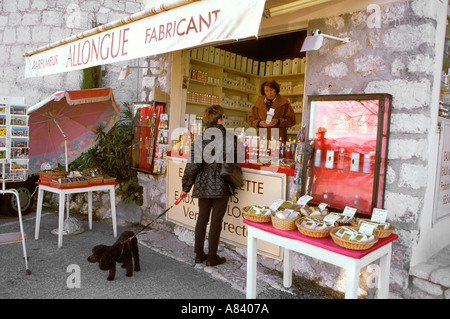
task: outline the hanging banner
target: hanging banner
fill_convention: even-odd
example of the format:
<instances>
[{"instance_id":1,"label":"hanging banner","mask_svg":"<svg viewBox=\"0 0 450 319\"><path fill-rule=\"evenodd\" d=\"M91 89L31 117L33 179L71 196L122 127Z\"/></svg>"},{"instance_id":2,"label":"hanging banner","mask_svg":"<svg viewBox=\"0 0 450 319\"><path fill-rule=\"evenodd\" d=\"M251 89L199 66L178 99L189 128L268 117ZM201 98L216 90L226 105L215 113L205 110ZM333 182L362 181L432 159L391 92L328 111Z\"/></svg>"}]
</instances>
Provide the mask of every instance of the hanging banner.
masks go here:
<instances>
[{"instance_id":1,"label":"hanging banner","mask_svg":"<svg viewBox=\"0 0 450 319\"><path fill-rule=\"evenodd\" d=\"M136 21L59 46L34 54L25 57L25 77L28 78L82 69L98 65L107 64L149 56L227 40L235 40L257 36L264 8L265 0L226 0L202 0Z\"/></svg>"}]
</instances>

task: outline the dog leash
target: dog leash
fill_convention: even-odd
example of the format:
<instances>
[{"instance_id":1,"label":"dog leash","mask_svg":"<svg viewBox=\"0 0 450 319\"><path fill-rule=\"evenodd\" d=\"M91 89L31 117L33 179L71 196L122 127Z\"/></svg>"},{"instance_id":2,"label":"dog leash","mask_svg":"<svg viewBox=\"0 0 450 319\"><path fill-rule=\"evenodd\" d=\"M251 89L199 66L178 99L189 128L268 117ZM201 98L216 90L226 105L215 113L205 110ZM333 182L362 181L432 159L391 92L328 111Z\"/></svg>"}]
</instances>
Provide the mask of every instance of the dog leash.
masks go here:
<instances>
[{"instance_id":1,"label":"dog leash","mask_svg":"<svg viewBox=\"0 0 450 319\"><path fill-rule=\"evenodd\" d=\"M168 211L175 205L178 205L181 201L186 195L184 192L174 203L174 204L165 210L158 216L152 221L148 224L143 227L139 232L135 233L135 235L127 239L125 242L132 239L133 237L137 237L135 236L140 233L147 228Z\"/></svg>"}]
</instances>

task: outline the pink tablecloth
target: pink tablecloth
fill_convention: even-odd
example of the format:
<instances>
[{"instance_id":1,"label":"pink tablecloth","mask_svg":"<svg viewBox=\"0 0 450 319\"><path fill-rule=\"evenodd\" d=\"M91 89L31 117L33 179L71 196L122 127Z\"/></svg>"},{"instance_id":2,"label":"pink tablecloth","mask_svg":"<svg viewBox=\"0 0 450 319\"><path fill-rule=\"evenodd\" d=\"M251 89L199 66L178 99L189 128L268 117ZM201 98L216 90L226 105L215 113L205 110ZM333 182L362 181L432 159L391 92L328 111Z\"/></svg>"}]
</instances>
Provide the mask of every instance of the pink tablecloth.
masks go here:
<instances>
[{"instance_id":1,"label":"pink tablecloth","mask_svg":"<svg viewBox=\"0 0 450 319\"><path fill-rule=\"evenodd\" d=\"M80 188L98 186L111 185L115 185L118 183L116 182L101 183L84 185L74 186L58 186L56 185L39 182L36 182L37 185L44 185L50 187L52 187L58 189L73 189Z\"/></svg>"},{"instance_id":2,"label":"pink tablecloth","mask_svg":"<svg viewBox=\"0 0 450 319\"><path fill-rule=\"evenodd\" d=\"M358 250L352 250L344 248L338 245L333 241L331 237L323 238L314 238L304 235L297 230L287 231L274 228L271 223L259 223L253 222L245 219L242 221L246 224L265 231L272 233L276 235L281 236L292 239L301 241L315 246L326 249L333 252L357 259L359 259L381 247L399 238L397 234L392 234L386 238L379 239L377 243L369 249L360 251Z\"/></svg>"}]
</instances>

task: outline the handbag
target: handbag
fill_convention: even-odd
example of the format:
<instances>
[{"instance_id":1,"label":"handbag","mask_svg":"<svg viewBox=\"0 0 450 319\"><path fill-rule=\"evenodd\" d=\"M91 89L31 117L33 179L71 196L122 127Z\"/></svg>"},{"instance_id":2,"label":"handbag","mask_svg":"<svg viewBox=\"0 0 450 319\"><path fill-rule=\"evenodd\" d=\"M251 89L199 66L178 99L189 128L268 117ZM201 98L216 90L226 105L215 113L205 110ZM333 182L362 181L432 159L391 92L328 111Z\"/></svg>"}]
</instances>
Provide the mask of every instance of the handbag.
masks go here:
<instances>
[{"instance_id":1,"label":"handbag","mask_svg":"<svg viewBox=\"0 0 450 319\"><path fill-rule=\"evenodd\" d=\"M244 184L242 170L240 166L238 164L234 163L229 163L224 162L222 165L220 175L226 182L235 188L239 188L243 186Z\"/></svg>"}]
</instances>

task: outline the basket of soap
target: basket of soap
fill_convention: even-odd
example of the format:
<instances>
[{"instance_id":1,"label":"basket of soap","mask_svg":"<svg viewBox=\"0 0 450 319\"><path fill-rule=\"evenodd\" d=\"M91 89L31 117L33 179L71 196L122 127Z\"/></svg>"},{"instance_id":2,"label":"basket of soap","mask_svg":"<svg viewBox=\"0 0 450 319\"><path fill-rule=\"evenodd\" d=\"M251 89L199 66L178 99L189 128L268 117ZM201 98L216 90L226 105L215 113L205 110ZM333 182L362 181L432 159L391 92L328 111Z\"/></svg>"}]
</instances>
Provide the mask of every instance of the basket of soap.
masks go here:
<instances>
[{"instance_id":1,"label":"basket of soap","mask_svg":"<svg viewBox=\"0 0 450 319\"><path fill-rule=\"evenodd\" d=\"M84 170L82 175L86 178L89 184L99 184L103 182L103 177L101 172L100 169L96 168L92 168Z\"/></svg>"},{"instance_id":2,"label":"basket of soap","mask_svg":"<svg viewBox=\"0 0 450 319\"><path fill-rule=\"evenodd\" d=\"M103 176L103 183L112 183L116 181L116 177Z\"/></svg>"},{"instance_id":3,"label":"basket of soap","mask_svg":"<svg viewBox=\"0 0 450 319\"><path fill-rule=\"evenodd\" d=\"M88 185L88 181L86 178L82 177L66 177L64 178L60 178L56 180L51 180L50 184L55 186L65 188L65 187L84 186Z\"/></svg>"},{"instance_id":4,"label":"basket of soap","mask_svg":"<svg viewBox=\"0 0 450 319\"><path fill-rule=\"evenodd\" d=\"M43 170L45 171L40 171L38 172L39 176L39 180L42 182L50 182L54 180L56 180L60 178L65 178L68 174L68 172L66 171L54 170Z\"/></svg>"},{"instance_id":5,"label":"basket of soap","mask_svg":"<svg viewBox=\"0 0 450 319\"><path fill-rule=\"evenodd\" d=\"M385 238L390 236L391 234L395 229L395 227L391 224L386 222L382 223L376 222L369 219L357 218L356 218L351 221L351 225L354 226L358 226L358 227L365 223L370 225L374 227L373 232L373 234L377 236L379 238Z\"/></svg>"},{"instance_id":6,"label":"basket of soap","mask_svg":"<svg viewBox=\"0 0 450 319\"><path fill-rule=\"evenodd\" d=\"M312 217L316 218L317 217L323 217L329 214L329 210L327 208L321 209L317 206L313 206L305 205L298 209L298 210L302 216L308 217Z\"/></svg>"},{"instance_id":7,"label":"basket of soap","mask_svg":"<svg viewBox=\"0 0 450 319\"><path fill-rule=\"evenodd\" d=\"M339 226L331 229L330 234L334 242L338 245L345 248L353 250L365 250L370 248L378 241L378 237L375 235L367 235L359 232L357 226Z\"/></svg>"},{"instance_id":8,"label":"basket of soap","mask_svg":"<svg viewBox=\"0 0 450 319\"><path fill-rule=\"evenodd\" d=\"M271 214L272 212L268 207L259 205L253 205L251 206L247 206L243 207L242 212L244 218L251 221L261 223L266 223L271 221Z\"/></svg>"},{"instance_id":9,"label":"basket of soap","mask_svg":"<svg viewBox=\"0 0 450 319\"><path fill-rule=\"evenodd\" d=\"M328 222L324 221L322 217L300 217L296 222L296 226L299 232L307 236L315 238L325 238L330 236L330 231L335 225Z\"/></svg>"},{"instance_id":10,"label":"basket of soap","mask_svg":"<svg viewBox=\"0 0 450 319\"><path fill-rule=\"evenodd\" d=\"M327 215L327 216L332 217L335 219L335 222L337 226L351 226L351 221L353 220L353 216L348 216L340 213L332 212Z\"/></svg>"},{"instance_id":11,"label":"basket of soap","mask_svg":"<svg viewBox=\"0 0 450 319\"><path fill-rule=\"evenodd\" d=\"M276 211L271 214L271 219L273 227L282 230L293 230L297 229L296 223L295 223L298 218L300 217L300 213L297 211L289 209L283 209L285 210L280 210Z\"/></svg>"}]
</instances>

